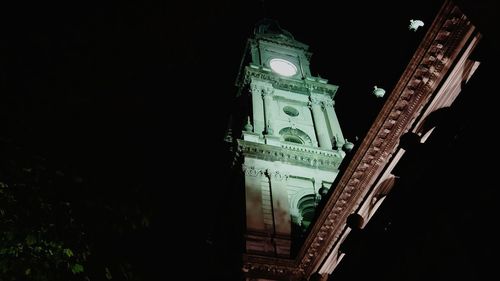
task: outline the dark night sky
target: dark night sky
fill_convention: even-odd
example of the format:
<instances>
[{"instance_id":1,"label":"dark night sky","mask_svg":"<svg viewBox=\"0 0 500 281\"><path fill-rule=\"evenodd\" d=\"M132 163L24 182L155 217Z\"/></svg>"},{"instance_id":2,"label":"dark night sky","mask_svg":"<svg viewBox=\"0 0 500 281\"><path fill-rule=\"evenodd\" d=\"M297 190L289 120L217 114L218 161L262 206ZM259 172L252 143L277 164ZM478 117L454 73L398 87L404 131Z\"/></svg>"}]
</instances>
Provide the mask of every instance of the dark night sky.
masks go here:
<instances>
[{"instance_id":1,"label":"dark night sky","mask_svg":"<svg viewBox=\"0 0 500 281\"><path fill-rule=\"evenodd\" d=\"M67 4L63 6L47 4L25 7L1 7L0 12L2 36L0 40L0 118L1 136L46 156L59 165L82 175L106 193L112 194L124 189L140 187L157 212L150 239L145 245L147 255L167 256L173 247L184 244L185 250L197 253L190 257L174 253L180 265L201 262L209 272L218 272L223 268L228 249L212 244L225 210L222 206L226 195L222 139L230 109L229 105L235 92L234 82L246 40L251 34L254 23L264 16L275 19L298 40L308 44L313 54L311 64L312 72L340 86L336 99L337 112L346 137L351 140L362 137L384 102L370 95L374 85L385 88L389 93L431 23L441 1L420 1L415 5L385 1L342 1L347 3L316 1L254 1L206 1L173 6L169 3ZM423 19L427 26L417 32L408 32L409 19ZM466 150L471 149L487 135L482 129L478 135L470 136ZM491 26L484 23L485 29L492 30Z\"/></svg>"}]
</instances>

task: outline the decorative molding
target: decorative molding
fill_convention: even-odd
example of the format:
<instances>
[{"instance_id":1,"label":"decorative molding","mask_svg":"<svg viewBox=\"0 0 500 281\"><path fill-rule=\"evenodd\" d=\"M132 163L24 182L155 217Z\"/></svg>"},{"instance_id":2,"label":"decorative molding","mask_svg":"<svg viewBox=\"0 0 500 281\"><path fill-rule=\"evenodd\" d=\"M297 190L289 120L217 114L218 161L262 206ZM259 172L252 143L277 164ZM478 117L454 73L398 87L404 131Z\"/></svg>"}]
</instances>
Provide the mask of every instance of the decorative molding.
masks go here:
<instances>
[{"instance_id":1,"label":"decorative molding","mask_svg":"<svg viewBox=\"0 0 500 281\"><path fill-rule=\"evenodd\" d=\"M324 105L327 107L333 107L335 105L335 101L330 99L327 99L323 101Z\"/></svg>"},{"instance_id":2,"label":"decorative molding","mask_svg":"<svg viewBox=\"0 0 500 281\"><path fill-rule=\"evenodd\" d=\"M309 48L309 46L303 43L291 38L284 36L268 34L256 34L256 39L251 41L253 41L257 42L257 40L260 41L268 42L280 45L281 46L285 46L301 50L307 52Z\"/></svg>"},{"instance_id":3,"label":"decorative molding","mask_svg":"<svg viewBox=\"0 0 500 281\"><path fill-rule=\"evenodd\" d=\"M315 93L312 93L309 98L310 99L309 106L310 107L313 105L318 105L322 107L320 108L333 107L334 103L334 99L333 101L329 96L321 95L319 95Z\"/></svg>"},{"instance_id":4,"label":"decorative molding","mask_svg":"<svg viewBox=\"0 0 500 281\"><path fill-rule=\"evenodd\" d=\"M251 83L250 86L252 94L253 93L262 93L262 87L259 85L255 83Z\"/></svg>"},{"instance_id":5,"label":"decorative molding","mask_svg":"<svg viewBox=\"0 0 500 281\"><path fill-rule=\"evenodd\" d=\"M473 35L475 28L451 1L446 1L439 12L413 57L388 98L384 106L338 182L333 193L329 198L311 230L295 260L280 260L269 257L253 257L245 256L244 269L250 277L253 273L270 279L289 280L307 279L313 274L329 255L331 250L336 246L345 227L345 223L348 215L356 210L380 174L397 148L400 136L409 130L415 123L416 118L422 114L422 109L428 104L441 81L447 76L458 55ZM259 154L272 153L263 151Z\"/></svg>"},{"instance_id":6,"label":"decorative molding","mask_svg":"<svg viewBox=\"0 0 500 281\"><path fill-rule=\"evenodd\" d=\"M324 101L324 99L320 98L319 98L316 96L311 95L310 97L310 101L312 104L313 105L318 105L322 106Z\"/></svg>"},{"instance_id":7,"label":"decorative molding","mask_svg":"<svg viewBox=\"0 0 500 281\"><path fill-rule=\"evenodd\" d=\"M277 170L270 170L268 169L269 174L271 179L278 181L284 181L288 180L289 175Z\"/></svg>"},{"instance_id":8,"label":"decorative molding","mask_svg":"<svg viewBox=\"0 0 500 281\"><path fill-rule=\"evenodd\" d=\"M341 154L337 151L325 150L299 145L283 144L280 146L275 146L242 140L238 140L238 147L237 158L243 155L245 156L270 161L279 161L285 163L329 171L333 171L337 170L343 158Z\"/></svg>"},{"instance_id":9,"label":"decorative molding","mask_svg":"<svg viewBox=\"0 0 500 281\"><path fill-rule=\"evenodd\" d=\"M264 87L260 90L262 90L262 96L264 99L267 95L267 97L272 97L274 94L274 89L271 87Z\"/></svg>"},{"instance_id":10,"label":"decorative molding","mask_svg":"<svg viewBox=\"0 0 500 281\"><path fill-rule=\"evenodd\" d=\"M243 265L242 269L245 274L250 277L267 278L265 277L276 280L284 280L297 281L302 280L304 273L294 266L294 261L289 259L271 258L247 254L243 255ZM271 264L268 260L272 260Z\"/></svg>"},{"instance_id":11,"label":"decorative molding","mask_svg":"<svg viewBox=\"0 0 500 281\"><path fill-rule=\"evenodd\" d=\"M303 141L303 145L305 145L309 147L312 145L312 141L309 135L303 131L294 127L294 122L290 121L292 123L290 127L287 127L283 128L278 132L280 136L284 137L289 136L294 136L299 138Z\"/></svg>"},{"instance_id":12,"label":"decorative molding","mask_svg":"<svg viewBox=\"0 0 500 281\"><path fill-rule=\"evenodd\" d=\"M265 81L269 81L274 88L299 93L299 94L310 95L311 91L315 93L329 96L332 100L338 88L338 86L307 79L305 80L294 80L283 78L271 72L266 70L261 67L256 67L246 66L244 70L244 75L243 84L248 84L254 79L259 79Z\"/></svg>"},{"instance_id":13,"label":"decorative molding","mask_svg":"<svg viewBox=\"0 0 500 281\"><path fill-rule=\"evenodd\" d=\"M244 165L243 163L242 168L242 169L245 175L248 176L257 177L261 177L265 176L266 169L259 169L252 166Z\"/></svg>"},{"instance_id":14,"label":"decorative molding","mask_svg":"<svg viewBox=\"0 0 500 281\"><path fill-rule=\"evenodd\" d=\"M263 83L265 84L259 83L250 83L251 92L254 93L260 93L263 97L267 95L273 95L275 90L271 84L269 83Z\"/></svg>"}]
</instances>

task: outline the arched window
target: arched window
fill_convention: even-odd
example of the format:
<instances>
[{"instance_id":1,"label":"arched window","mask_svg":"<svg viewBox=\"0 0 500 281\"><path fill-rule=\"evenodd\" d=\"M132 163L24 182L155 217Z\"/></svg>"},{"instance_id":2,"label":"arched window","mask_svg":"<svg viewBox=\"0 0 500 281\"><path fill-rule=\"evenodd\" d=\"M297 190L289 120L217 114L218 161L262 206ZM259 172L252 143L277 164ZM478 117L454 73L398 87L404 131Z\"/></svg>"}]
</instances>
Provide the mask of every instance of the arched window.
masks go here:
<instances>
[{"instance_id":1,"label":"arched window","mask_svg":"<svg viewBox=\"0 0 500 281\"><path fill-rule=\"evenodd\" d=\"M287 127L282 129L281 129L279 133L282 137L284 141L301 144L307 145L311 145L312 143L310 138L306 133L301 130L295 128Z\"/></svg>"},{"instance_id":2,"label":"arched window","mask_svg":"<svg viewBox=\"0 0 500 281\"><path fill-rule=\"evenodd\" d=\"M298 203L298 208L301 214L302 218L302 225L305 230L308 226L309 226L313 219L315 214L316 206L317 208L316 196L313 194L308 194L301 198Z\"/></svg>"},{"instance_id":3,"label":"arched window","mask_svg":"<svg viewBox=\"0 0 500 281\"><path fill-rule=\"evenodd\" d=\"M284 135L286 136L282 136L284 137L284 141L293 142L293 143L304 144L304 143L302 139L296 136L290 135Z\"/></svg>"}]
</instances>

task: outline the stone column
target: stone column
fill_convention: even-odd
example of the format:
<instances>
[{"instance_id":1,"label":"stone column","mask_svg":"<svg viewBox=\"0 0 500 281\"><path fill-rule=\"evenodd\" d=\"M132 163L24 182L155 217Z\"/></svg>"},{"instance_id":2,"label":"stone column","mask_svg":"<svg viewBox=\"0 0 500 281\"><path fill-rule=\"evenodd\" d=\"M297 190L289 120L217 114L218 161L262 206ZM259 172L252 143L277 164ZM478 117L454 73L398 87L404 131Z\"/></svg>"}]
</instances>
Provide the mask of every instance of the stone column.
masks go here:
<instances>
[{"instance_id":1,"label":"stone column","mask_svg":"<svg viewBox=\"0 0 500 281\"><path fill-rule=\"evenodd\" d=\"M267 170L271 181L272 202L275 231L274 240L276 248L276 255L283 257L290 257L291 237L291 219L287 188L287 183L288 175L278 171Z\"/></svg>"},{"instance_id":2,"label":"stone column","mask_svg":"<svg viewBox=\"0 0 500 281\"><path fill-rule=\"evenodd\" d=\"M262 92L262 97L264 102L264 106L265 126L266 126L265 131L267 135L271 135L271 136L275 134L274 130L273 121L273 96L274 90L271 88L264 88Z\"/></svg>"},{"instance_id":3,"label":"stone column","mask_svg":"<svg viewBox=\"0 0 500 281\"><path fill-rule=\"evenodd\" d=\"M253 112L253 121L254 133L261 134L262 134L265 128L264 115L264 108L262 96L262 88L256 85L257 84L252 84L251 87L252 102Z\"/></svg>"},{"instance_id":4,"label":"stone column","mask_svg":"<svg viewBox=\"0 0 500 281\"><path fill-rule=\"evenodd\" d=\"M341 148L345 141L344 137L342 133L338 119L336 113L334 109L334 101L329 99L328 100L324 102L329 124L332 131L332 136L335 138L337 147Z\"/></svg>"},{"instance_id":5,"label":"stone column","mask_svg":"<svg viewBox=\"0 0 500 281\"><path fill-rule=\"evenodd\" d=\"M319 146L324 149L332 149L331 141L330 140L327 126L325 121L325 115L323 111L322 104L322 100L312 96L310 97L311 103L311 107L314 123L316 134L318 138Z\"/></svg>"}]
</instances>

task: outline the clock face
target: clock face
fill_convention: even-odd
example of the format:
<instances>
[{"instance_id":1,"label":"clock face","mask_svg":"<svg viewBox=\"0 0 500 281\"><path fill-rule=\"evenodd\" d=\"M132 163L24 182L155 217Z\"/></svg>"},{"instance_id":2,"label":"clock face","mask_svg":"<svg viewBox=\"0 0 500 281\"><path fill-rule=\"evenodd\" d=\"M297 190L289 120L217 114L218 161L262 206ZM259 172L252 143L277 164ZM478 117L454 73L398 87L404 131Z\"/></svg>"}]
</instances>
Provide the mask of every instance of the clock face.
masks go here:
<instances>
[{"instance_id":1,"label":"clock face","mask_svg":"<svg viewBox=\"0 0 500 281\"><path fill-rule=\"evenodd\" d=\"M286 60L278 58L274 58L269 61L270 68L275 72L280 75L287 77L291 77L297 73L297 67L292 63Z\"/></svg>"}]
</instances>

